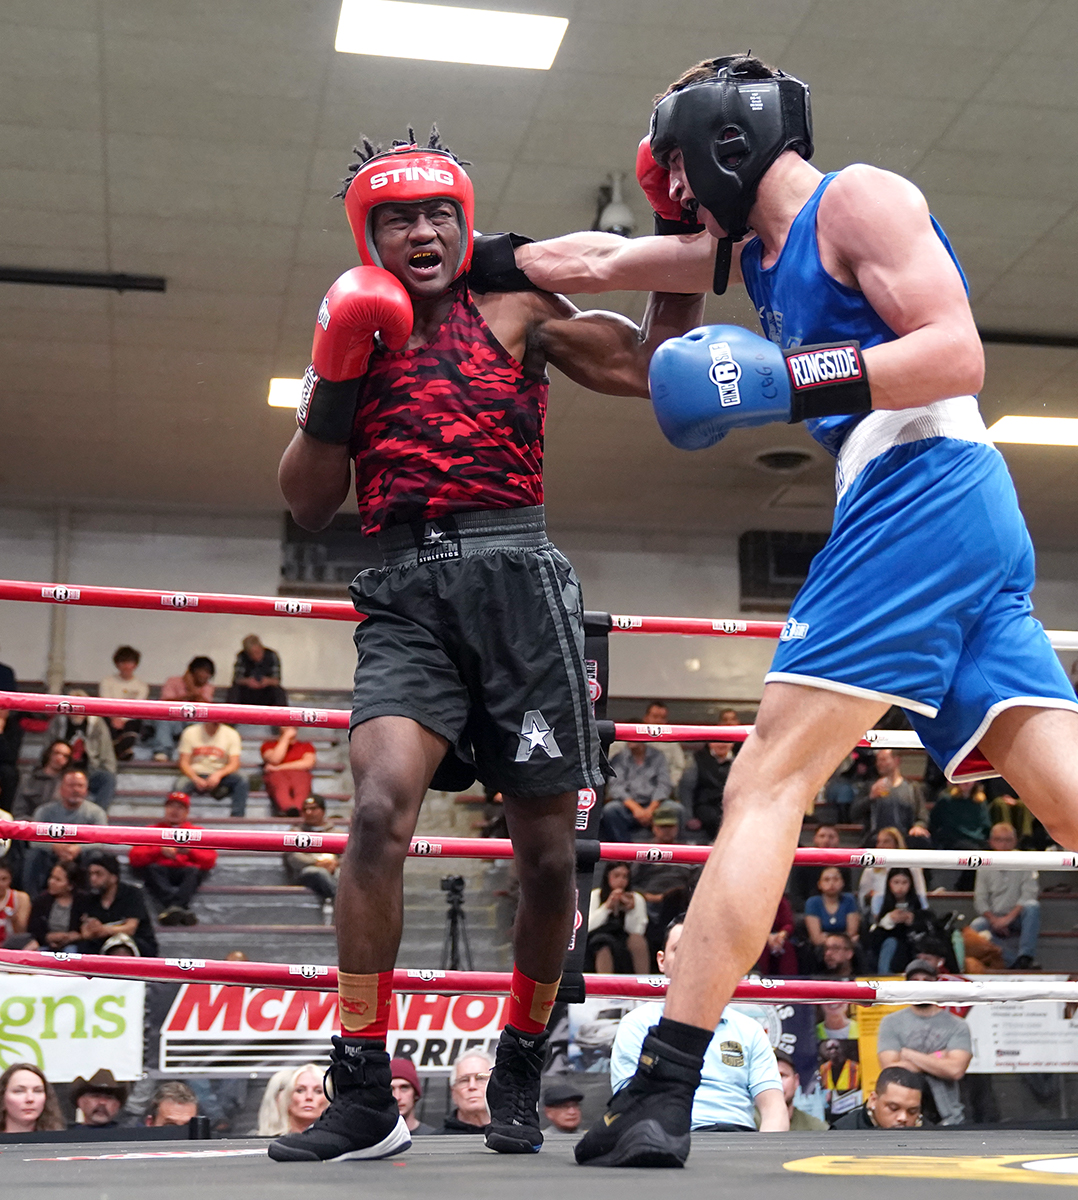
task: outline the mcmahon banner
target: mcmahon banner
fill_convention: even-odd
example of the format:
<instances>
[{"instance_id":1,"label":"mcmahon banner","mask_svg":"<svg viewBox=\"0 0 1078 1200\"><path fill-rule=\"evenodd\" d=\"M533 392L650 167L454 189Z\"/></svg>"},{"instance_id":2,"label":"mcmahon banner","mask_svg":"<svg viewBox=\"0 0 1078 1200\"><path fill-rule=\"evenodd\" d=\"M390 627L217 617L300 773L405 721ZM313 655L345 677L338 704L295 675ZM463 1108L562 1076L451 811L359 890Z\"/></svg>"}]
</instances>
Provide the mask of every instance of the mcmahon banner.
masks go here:
<instances>
[{"instance_id":1,"label":"mcmahon banner","mask_svg":"<svg viewBox=\"0 0 1078 1200\"><path fill-rule=\"evenodd\" d=\"M338 1030L337 993L192 983L183 984L176 996L160 1031L159 1070L170 1073L231 1075L272 1072L284 1067L327 1063L330 1038ZM453 996L420 993L394 995L395 1010L387 1045L392 1056L411 1057L421 1071L445 1070L462 1051L478 1047L493 1050L505 1020L506 997L469 995Z\"/></svg>"},{"instance_id":2,"label":"mcmahon banner","mask_svg":"<svg viewBox=\"0 0 1078 1200\"><path fill-rule=\"evenodd\" d=\"M134 1080L143 1075L143 1028L145 983L56 975L0 974L0 1072L17 1062L28 1062L41 1068L51 1082L69 1082L80 1076L88 1078L101 1068L108 1068L117 1080Z\"/></svg>"}]
</instances>

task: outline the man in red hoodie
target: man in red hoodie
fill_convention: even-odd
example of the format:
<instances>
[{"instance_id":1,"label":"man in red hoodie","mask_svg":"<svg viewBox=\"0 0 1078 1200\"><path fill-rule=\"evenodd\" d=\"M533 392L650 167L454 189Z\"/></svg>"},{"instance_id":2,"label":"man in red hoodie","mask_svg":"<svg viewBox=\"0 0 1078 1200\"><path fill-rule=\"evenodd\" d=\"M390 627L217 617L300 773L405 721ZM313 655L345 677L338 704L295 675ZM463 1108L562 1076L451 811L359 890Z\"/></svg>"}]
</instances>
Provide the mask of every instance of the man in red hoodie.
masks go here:
<instances>
[{"instance_id":1,"label":"man in red hoodie","mask_svg":"<svg viewBox=\"0 0 1078 1200\"><path fill-rule=\"evenodd\" d=\"M147 890L162 907L157 923L163 925L196 925L197 917L189 906L204 878L216 864L217 852L188 842L179 834L175 846L133 846L129 858L131 868L143 881ZM172 792L165 798L164 819L153 827L179 830L196 829L188 820L190 799L184 792Z\"/></svg>"}]
</instances>

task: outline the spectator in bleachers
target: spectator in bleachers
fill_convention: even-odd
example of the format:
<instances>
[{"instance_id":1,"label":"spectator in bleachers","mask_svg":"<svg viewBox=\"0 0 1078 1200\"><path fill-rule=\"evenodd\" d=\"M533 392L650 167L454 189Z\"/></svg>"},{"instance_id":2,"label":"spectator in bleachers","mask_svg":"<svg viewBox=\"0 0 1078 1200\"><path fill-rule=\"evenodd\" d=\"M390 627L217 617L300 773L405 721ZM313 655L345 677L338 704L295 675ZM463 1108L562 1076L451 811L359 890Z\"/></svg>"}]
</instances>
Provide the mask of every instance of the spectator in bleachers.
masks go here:
<instances>
[{"instance_id":1,"label":"spectator in bleachers","mask_svg":"<svg viewBox=\"0 0 1078 1200\"><path fill-rule=\"evenodd\" d=\"M834 980L852 980L856 973L856 945L847 933L830 933L824 937L820 967L816 974L818 978Z\"/></svg>"},{"instance_id":2,"label":"spectator in bleachers","mask_svg":"<svg viewBox=\"0 0 1078 1200\"><path fill-rule=\"evenodd\" d=\"M877 776L875 753L869 748L855 748L851 753L848 765L836 772L824 787L824 799L835 806L838 821L845 823L863 824L869 810L869 792Z\"/></svg>"},{"instance_id":3,"label":"spectator in bleachers","mask_svg":"<svg viewBox=\"0 0 1078 1200\"><path fill-rule=\"evenodd\" d=\"M7 663L0 663L0 691L19 691L14 670Z\"/></svg>"},{"instance_id":4,"label":"spectator in bleachers","mask_svg":"<svg viewBox=\"0 0 1078 1200\"><path fill-rule=\"evenodd\" d=\"M39 765L22 777L12 811L18 819L28 817L41 806L53 800L55 791L61 776L71 762L71 748L66 742L57 740L48 744L42 753Z\"/></svg>"},{"instance_id":5,"label":"spectator in bleachers","mask_svg":"<svg viewBox=\"0 0 1078 1200\"><path fill-rule=\"evenodd\" d=\"M813 865L795 865L791 869L787 884L786 892L795 913L804 913L809 898L818 894L817 886L821 868ZM812 847L816 849L838 849L840 845L839 831L834 824L820 823L813 832ZM839 867L846 891L850 889L848 870Z\"/></svg>"},{"instance_id":6,"label":"spectator in bleachers","mask_svg":"<svg viewBox=\"0 0 1078 1200\"><path fill-rule=\"evenodd\" d=\"M613 974L647 974L649 966L649 954L645 937L648 923L647 905L643 895L630 889L630 864L622 862L608 862L604 864L601 885L591 891L588 921L587 954L594 961L596 973Z\"/></svg>"},{"instance_id":7,"label":"spectator in bleachers","mask_svg":"<svg viewBox=\"0 0 1078 1200\"><path fill-rule=\"evenodd\" d=\"M100 950L101 954L106 956L135 957L140 957L141 953L137 944L132 937L124 933L118 933L112 935L105 940Z\"/></svg>"},{"instance_id":8,"label":"spectator in bleachers","mask_svg":"<svg viewBox=\"0 0 1078 1200\"><path fill-rule=\"evenodd\" d=\"M686 756L682 745L677 742L659 742L654 745L666 758L672 789L676 790L686 766ZM649 725L670 725L668 705L664 700L653 700L644 712L643 723Z\"/></svg>"},{"instance_id":9,"label":"spectator in bleachers","mask_svg":"<svg viewBox=\"0 0 1078 1200\"><path fill-rule=\"evenodd\" d=\"M189 663L183 675L168 677L161 686L160 699L195 704L213 703L214 687L212 680L215 674L215 663L207 656L196 656ZM185 722L181 720L166 720L154 721L153 757L157 761L172 761L175 754L176 744Z\"/></svg>"},{"instance_id":10,"label":"spectator in bleachers","mask_svg":"<svg viewBox=\"0 0 1078 1200\"><path fill-rule=\"evenodd\" d=\"M650 830L651 820L660 803L670 800L671 784L666 758L656 746L636 741L612 758L611 765L618 775L609 784L600 822L600 836L602 840L624 842L646 838Z\"/></svg>"},{"instance_id":11,"label":"spectator in bleachers","mask_svg":"<svg viewBox=\"0 0 1078 1200\"><path fill-rule=\"evenodd\" d=\"M107 812L115 792L117 763L108 722L100 716L80 714L58 714L50 721L46 731L46 739L50 741L63 741L71 748L71 762L86 771L90 793L95 803ZM70 689L68 694L75 697L88 695L83 689Z\"/></svg>"},{"instance_id":12,"label":"spectator in bleachers","mask_svg":"<svg viewBox=\"0 0 1078 1200\"><path fill-rule=\"evenodd\" d=\"M260 750L263 766L263 781L276 815L299 816L304 800L311 794L312 773L316 760L315 746L310 742L298 740L296 727L277 728L277 736L262 743Z\"/></svg>"},{"instance_id":13,"label":"spectator in bleachers","mask_svg":"<svg viewBox=\"0 0 1078 1200\"><path fill-rule=\"evenodd\" d=\"M983 786L978 782L967 782L950 786L943 791L933 806L929 822L933 845L938 849L959 850L981 850L987 847L990 828L989 815Z\"/></svg>"},{"instance_id":14,"label":"spectator in bleachers","mask_svg":"<svg viewBox=\"0 0 1078 1200\"><path fill-rule=\"evenodd\" d=\"M245 816L249 787L247 779L239 773L242 743L239 733L234 727L214 721L206 721L190 725L182 732L178 745L179 770L185 778L178 789L190 795L196 794L221 798L227 795L231 799L230 815L235 817Z\"/></svg>"},{"instance_id":15,"label":"spectator in bleachers","mask_svg":"<svg viewBox=\"0 0 1078 1200\"><path fill-rule=\"evenodd\" d=\"M785 1131L789 1126L789 1117L774 1053L765 1030L756 1020L729 1006L724 1010L704 1056L701 1078L692 1106L692 1130L697 1131L736 1131L755 1132L754 1108L760 1112L760 1132ZM632 1079L651 1028L657 1025L664 1012L664 1004L648 1002L629 1011L619 1024L611 1053L611 1088L616 1093ZM665 944L659 955L659 969L669 977L673 967L683 927L680 918L667 930Z\"/></svg>"},{"instance_id":16,"label":"spectator in bleachers","mask_svg":"<svg viewBox=\"0 0 1078 1200\"><path fill-rule=\"evenodd\" d=\"M86 856L86 874L90 892L77 894L74 903L73 921L77 922L81 936L76 949L83 953L99 953L108 939L118 934L125 934L133 939L142 956L157 956L157 940L141 889L134 885L121 882L119 861L114 854L98 850Z\"/></svg>"},{"instance_id":17,"label":"spectator in bleachers","mask_svg":"<svg viewBox=\"0 0 1078 1200\"><path fill-rule=\"evenodd\" d=\"M1016 794L1016 790L1006 781L1000 778L983 781L989 808L990 824L1006 823L1014 826L1018 849L1044 851L1052 841L1043 825Z\"/></svg>"},{"instance_id":18,"label":"spectator in bleachers","mask_svg":"<svg viewBox=\"0 0 1078 1200\"><path fill-rule=\"evenodd\" d=\"M795 925L793 912L788 901L784 895L780 900L779 906L764 948L753 970L765 976L796 976L798 972L798 961L793 939Z\"/></svg>"},{"instance_id":19,"label":"spectator in bleachers","mask_svg":"<svg viewBox=\"0 0 1078 1200\"><path fill-rule=\"evenodd\" d=\"M878 915L872 923L868 940L870 953L876 958L878 972L883 975L904 971L909 962L916 956L914 935L930 932L934 926L927 901L917 894L912 873L907 867L895 867L888 871L884 894Z\"/></svg>"},{"instance_id":20,"label":"spectator in bleachers","mask_svg":"<svg viewBox=\"0 0 1078 1200\"><path fill-rule=\"evenodd\" d=\"M707 842L715 841L721 821L723 796L727 778L735 757L736 744L723 742L708 742L694 753L682 776L679 793L681 802L689 816L689 829L700 831ZM737 714L732 710L724 710L723 717L733 715L734 721L723 721L720 716L720 723L735 724Z\"/></svg>"},{"instance_id":21,"label":"spectator in bleachers","mask_svg":"<svg viewBox=\"0 0 1078 1200\"><path fill-rule=\"evenodd\" d=\"M1035 960L1036 946L1040 925L1039 892L1039 873L1035 871L1020 871L983 867L977 869L974 893L974 908L980 915L970 923L975 931L988 934L996 945L1000 946L1008 966L1017 970L1037 970L1040 966ZM991 849L998 852L1013 851L1018 847L1015 828L1008 823L998 823L991 828L989 841Z\"/></svg>"},{"instance_id":22,"label":"spectator in bleachers","mask_svg":"<svg viewBox=\"0 0 1078 1200\"><path fill-rule=\"evenodd\" d=\"M284 865L290 882L309 888L322 900L324 915L329 916L332 912L338 885L339 855L322 852L318 850L298 850L284 854ZM291 831L306 833L324 833L337 831L335 822L327 821L325 802L320 796L307 796L302 805L302 821L289 827Z\"/></svg>"},{"instance_id":23,"label":"spectator in bleachers","mask_svg":"<svg viewBox=\"0 0 1078 1200\"><path fill-rule=\"evenodd\" d=\"M0 1077L0 1133L17 1134L65 1129L65 1125L55 1093L41 1068L32 1063L16 1062L7 1068Z\"/></svg>"},{"instance_id":24,"label":"spectator in bleachers","mask_svg":"<svg viewBox=\"0 0 1078 1200\"><path fill-rule=\"evenodd\" d=\"M876 761L879 777L872 785L870 791L871 814L869 836L874 837L882 828L897 827L906 838L925 839L929 837L927 805L920 785L905 778L902 773L900 756L895 749L883 748L876 752ZM922 845L928 846L927 839Z\"/></svg>"},{"instance_id":25,"label":"spectator in bleachers","mask_svg":"<svg viewBox=\"0 0 1078 1200\"><path fill-rule=\"evenodd\" d=\"M127 644L117 648L113 656L116 673L100 680L98 693L101 698L144 701L149 697L149 685L135 677L135 672L141 660L140 652ZM142 719L119 717L108 718L117 761L127 761L131 759L142 729Z\"/></svg>"},{"instance_id":26,"label":"spectator in bleachers","mask_svg":"<svg viewBox=\"0 0 1078 1200\"><path fill-rule=\"evenodd\" d=\"M49 874L45 890L38 894L32 901L28 930L43 949L55 951L63 950L78 940L81 935L73 919L75 894L83 885L82 870L76 859L72 861L58 860Z\"/></svg>"},{"instance_id":27,"label":"spectator in bleachers","mask_svg":"<svg viewBox=\"0 0 1078 1200\"><path fill-rule=\"evenodd\" d=\"M964 1020L934 1003L919 1003L885 1016L880 1023L877 1038L877 1051L881 1067L898 1066L925 1075L942 1126L962 1125L964 1118L964 1107L960 1097L959 1083L966 1073L973 1056L970 1031ZM936 981L940 977L932 964L922 959L915 959L907 968L905 974L908 981Z\"/></svg>"},{"instance_id":28,"label":"spectator in bleachers","mask_svg":"<svg viewBox=\"0 0 1078 1200\"><path fill-rule=\"evenodd\" d=\"M826 935L836 932L846 933L855 943L859 937L860 913L856 898L849 892L844 890L845 883L841 870L836 867L824 867L819 871L817 881L817 895L810 897L806 903L805 912L805 927L813 947L822 948Z\"/></svg>"},{"instance_id":29,"label":"spectator in bleachers","mask_svg":"<svg viewBox=\"0 0 1078 1200\"><path fill-rule=\"evenodd\" d=\"M436 1132L434 1127L421 1121L415 1113L416 1106L422 1095L420 1080L413 1060L406 1058L393 1058L390 1063L391 1079L391 1089L399 1111L412 1136L430 1135Z\"/></svg>"},{"instance_id":30,"label":"spectator in bleachers","mask_svg":"<svg viewBox=\"0 0 1078 1200\"><path fill-rule=\"evenodd\" d=\"M198 1104L195 1094L187 1084L179 1080L168 1080L158 1084L153 1094L144 1122L146 1126L157 1128L169 1126L186 1126L198 1113Z\"/></svg>"},{"instance_id":31,"label":"spectator in bleachers","mask_svg":"<svg viewBox=\"0 0 1078 1200\"><path fill-rule=\"evenodd\" d=\"M494 1064L490 1056L481 1051L471 1050L463 1053L453 1063L451 1069L451 1093L453 1108L439 1132L443 1134L481 1134L490 1122L490 1114L486 1102L486 1090Z\"/></svg>"},{"instance_id":32,"label":"spectator in bleachers","mask_svg":"<svg viewBox=\"0 0 1078 1200\"><path fill-rule=\"evenodd\" d=\"M250 634L243 639L242 648L235 660L232 684L229 693L229 702L252 705L278 706L287 704L287 695L281 684L281 664L277 652L264 646L257 634Z\"/></svg>"},{"instance_id":33,"label":"spectator in bleachers","mask_svg":"<svg viewBox=\"0 0 1078 1200\"><path fill-rule=\"evenodd\" d=\"M576 1133L579 1129L582 1119L580 1104L584 1097L584 1093L570 1083L560 1083L554 1082L543 1088L542 1097L544 1117L553 1131L565 1133Z\"/></svg>"},{"instance_id":34,"label":"spectator in bleachers","mask_svg":"<svg viewBox=\"0 0 1078 1200\"><path fill-rule=\"evenodd\" d=\"M889 868L885 866L865 867L862 872L858 888L858 900L866 917L873 918L878 915L884 899L886 882ZM875 849L888 850L907 850L906 840L899 829L892 827L885 827L877 832L873 845ZM915 893L927 905L927 891L923 868L916 867L911 869Z\"/></svg>"},{"instance_id":35,"label":"spectator in bleachers","mask_svg":"<svg viewBox=\"0 0 1078 1200\"><path fill-rule=\"evenodd\" d=\"M101 1068L88 1079L80 1076L74 1080L70 1096L71 1101L76 1110L76 1121L70 1128L74 1129L83 1125L101 1128L117 1126L119 1114L128 1097L130 1089L128 1084L117 1081L110 1070Z\"/></svg>"},{"instance_id":36,"label":"spectator in bleachers","mask_svg":"<svg viewBox=\"0 0 1078 1200\"><path fill-rule=\"evenodd\" d=\"M668 862L652 862L644 861L633 864L631 882L634 890L644 895L649 919L646 937L651 956L661 948L666 929L673 917L685 911L702 870L702 865L691 865ZM667 806L660 805L653 818L652 839L657 845L672 844L680 841L678 823L679 815L673 805Z\"/></svg>"},{"instance_id":37,"label":"spectator in bleachers","mask_svg":"<svg viewBox=\"0 0 1078 1200\"><path fill-rule=\"evenodd\" d=\"M128 859L132 870L143 882L146 890L161 908L158 924L195 926L197 918L190 906L195 894L217 862L217 851L191 843L182 845L132 846ZM197 828L189 821L190 799L185 792L172 792L165 799L163 820L155 823L154 828L190 829Z\"/></svg>"},{"instance_id":38,"label":"spectator in bleachers","mask_svg":"<svg viewBox=\"0 0 1078 1200\"><path fill-rule=\"evenodd\" d=\"M61 775L55 798L34 810L31 819L36 823L57 824L108 825L106 812L89 799L88 780L84 769L70 765ZM29 894L36 895L44 889L52 867L60 857L73 861L86 853L90 847L73 846L65 849L64 844L51 842L34 842L29 844L23 865L23 886Z\"/></svg>"},{"instance_id":39,"label":"spectator in bleachers","mask_svg":"<svg viewBox=\"0 0 1078 1200\"><path fill-rule=\"evenodd\" d=\"M880 1072L874 1089L861 1106L841 1116L832 1123L831 1128L836 1130L909 1128L922 1126L922 1101L925 1082L922 1074L897 1066L889 1066Z\"/></svg>"},{"instance_id":40,"label":"spectator in bleachers","mask_svg":"<svg viewBox=\"0 0 1078 1200\"><path fill-rule=\"evenodd\" d=\"M27 932L31 906L30 897L24 892L16 889L13 885L13 871L7 858L0 858L0 942L5 941L10 936Z\"/></svg>"},{"instance_id":41,"label":"spectator in bleachers","mask_svg":"<svg viewBox=\"0 0 1078 1200\"><path fill-rule=\"evenodd\" d=\"M19 785L19 771L18 764L23 732L19 713L0 708L0 808L11 812L15 803Z\"/></svg>"},{"instance_id":42,"label":"spectator in bleachers","mask_svg":"<svg viewBox=\"0 0 1078 1200\"><path fill-rule=\"evenodd\" d=\"M774 1053L782 1086L783 1096L786 1103L790 1131L826 1131L829 1127L827 1123L795 1106L794 1102L798 1092L800 1080L794 1061L787 1052L775 1048Z\"/></svg>"}]
</instances>

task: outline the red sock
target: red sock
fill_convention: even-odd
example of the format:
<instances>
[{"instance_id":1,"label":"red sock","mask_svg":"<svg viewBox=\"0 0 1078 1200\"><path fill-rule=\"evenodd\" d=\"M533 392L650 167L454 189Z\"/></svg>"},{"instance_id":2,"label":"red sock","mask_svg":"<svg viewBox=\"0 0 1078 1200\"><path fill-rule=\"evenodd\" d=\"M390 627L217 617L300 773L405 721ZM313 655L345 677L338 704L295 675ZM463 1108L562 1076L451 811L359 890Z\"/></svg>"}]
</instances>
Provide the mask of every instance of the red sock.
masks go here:
<instances>
[{"instance_id":1,"label":"red sock","mask_svg":"<svg viewBox=\"0 0 1078 1200\"><path fill-rule=\"evenodd\" d=\"M359 975L338 971L340 1033L343 1038L386 1042L392 1008L393 971Z\"/></svg>"},{"instance_id":2,"label":"red sock","mask_svg":"<svg viewBox=\"0 0 1078 1200\"><path fill-rule=\"evenodd\" d=\"M561 979L551 983L539 983L526 976L514 965L512 975L506 1023L522 1033L537 1034L543 1032L546 1028Z\"/></svg>"}]
</instances>

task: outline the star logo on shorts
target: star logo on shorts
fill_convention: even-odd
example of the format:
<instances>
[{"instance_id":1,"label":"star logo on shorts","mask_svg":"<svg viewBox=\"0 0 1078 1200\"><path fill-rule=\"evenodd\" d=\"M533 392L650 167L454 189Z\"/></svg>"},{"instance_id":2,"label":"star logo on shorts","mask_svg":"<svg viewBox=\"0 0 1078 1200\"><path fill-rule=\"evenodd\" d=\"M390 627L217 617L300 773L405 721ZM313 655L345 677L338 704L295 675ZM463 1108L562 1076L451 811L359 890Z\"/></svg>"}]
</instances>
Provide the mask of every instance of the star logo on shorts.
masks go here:
<instances>
[{"instance_id":1,"label":"star logo on shorts","mask_svg":"<svg viewBox=\"0 0 1078 1200\"><path fill-rule=\"evenodd\" d=\"M517 762L529 761L536 749L542 749L549 758L562 758L562 753L555 739L553 730L539 710L528 710L524 716L519 736L519 743L515 758Z\"/></svg>"}]
</instances>

